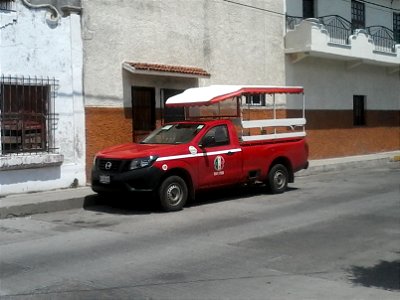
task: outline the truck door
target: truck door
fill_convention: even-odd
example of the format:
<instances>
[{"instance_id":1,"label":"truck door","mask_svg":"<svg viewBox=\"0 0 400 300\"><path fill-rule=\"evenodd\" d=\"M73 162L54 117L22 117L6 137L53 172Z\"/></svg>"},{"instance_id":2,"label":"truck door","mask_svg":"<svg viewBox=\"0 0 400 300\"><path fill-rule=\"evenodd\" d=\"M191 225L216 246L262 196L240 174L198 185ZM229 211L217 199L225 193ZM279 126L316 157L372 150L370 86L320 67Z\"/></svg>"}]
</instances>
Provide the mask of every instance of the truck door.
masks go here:
<instances>
[{"instance_id":1,"label":"truck door","mask_svg":"<svg viewBox=\"0 0 400 300\"><path fill-rule=\"evenodd\" d=\"M198 168L199 172L199 188L220 186L221 185L233 184L239 182L241 178L242 172L241 148L232 146L229 136L227 125L217 125L219 126L212 127L202 138L199 145L203 152L203 156L199 158L198 162L199 162Z\"/></svg>"}]
</instances>

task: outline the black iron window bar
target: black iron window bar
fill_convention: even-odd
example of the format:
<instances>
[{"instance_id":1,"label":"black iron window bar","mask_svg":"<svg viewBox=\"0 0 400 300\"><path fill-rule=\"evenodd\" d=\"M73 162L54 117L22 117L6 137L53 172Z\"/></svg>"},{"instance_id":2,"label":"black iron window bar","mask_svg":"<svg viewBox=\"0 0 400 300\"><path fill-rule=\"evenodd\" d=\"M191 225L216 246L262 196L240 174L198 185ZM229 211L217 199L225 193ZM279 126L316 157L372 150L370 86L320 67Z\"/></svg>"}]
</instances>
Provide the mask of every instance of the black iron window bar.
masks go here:
<instances>
[{"instance_id":1,"label":"black iron window bar","mask_svg":"<svg viewBox=\"0 0 400 300\"><path fill-rule=\"evenodd\" d=\"M58 82L55 78L32 77L17 77L0 75L0 140L1 138L0 151L0 155L6 155L28 153L55 153L57 149L56 144L55 133L59 115L55 113L55 106L56 90L58 86Z\"/></svg>"},{"instance_id":2,"label":"black iron window bar","mask_svg":"<svg viewBox=\"0 0 400 300\"><path fill-rule=\"evenodd\" d=\"M366 28L366 30L373 40L375 45L375 49L376 51L385 52L395 52L395 45L397 44L394 33L392 30L383 26L371 26Z\"/></svg>"}]
</instances>

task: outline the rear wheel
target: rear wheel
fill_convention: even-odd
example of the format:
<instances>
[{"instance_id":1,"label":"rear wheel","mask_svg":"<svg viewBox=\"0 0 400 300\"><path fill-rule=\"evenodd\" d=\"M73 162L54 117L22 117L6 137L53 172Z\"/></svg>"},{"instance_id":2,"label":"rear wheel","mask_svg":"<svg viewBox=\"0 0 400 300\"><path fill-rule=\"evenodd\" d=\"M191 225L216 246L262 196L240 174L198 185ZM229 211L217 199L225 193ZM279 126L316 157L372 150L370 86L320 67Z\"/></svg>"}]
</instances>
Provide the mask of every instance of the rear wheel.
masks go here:
<instances>
[{"instance_id":1,"label":"rear wheel","mask_svg":"<svg viewBox=\"0 0 400 300\"><path fill-rule=\"evenodd\" d=\"M188 196L188 189L185 181L181 177L177 176L170 176L165 179L162 183L159 189L159 194L160 202L161 206L164 211L176 211L181 210L186 203Z\"/></svg>"},{"instance_id":2,"label":"rear wheel","mask_svg":"<svg viewBox=\"0 0 400 300\"><path fill-rule=\"evenodd\" d=\"M268 183L270 191L274 194L276 194L283 193L287 188L288 183L289 179L289 174L287 169L284 165L280 164L275 164L271 169L268 175Z\"/></svg>"}]
</instances>

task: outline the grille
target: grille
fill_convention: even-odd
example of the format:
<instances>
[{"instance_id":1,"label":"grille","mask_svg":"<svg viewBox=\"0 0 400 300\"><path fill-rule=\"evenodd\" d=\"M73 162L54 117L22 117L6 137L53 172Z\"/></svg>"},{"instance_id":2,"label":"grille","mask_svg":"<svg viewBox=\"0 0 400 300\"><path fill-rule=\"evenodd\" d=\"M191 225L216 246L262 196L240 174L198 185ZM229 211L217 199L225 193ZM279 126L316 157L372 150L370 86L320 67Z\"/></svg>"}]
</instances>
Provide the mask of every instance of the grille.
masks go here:
<instances>
[{"instance_id":1,"label":"grille","mask_svg":"<svg viewBox=\"0 0 400 300\"><path fill-rule=\"evenodd\" d=\"M98 166L101 171L114 172L119 171L122 164L122 161L120 160L114 160L100 159L98 162Z\"/></svg>"}]
</instances>

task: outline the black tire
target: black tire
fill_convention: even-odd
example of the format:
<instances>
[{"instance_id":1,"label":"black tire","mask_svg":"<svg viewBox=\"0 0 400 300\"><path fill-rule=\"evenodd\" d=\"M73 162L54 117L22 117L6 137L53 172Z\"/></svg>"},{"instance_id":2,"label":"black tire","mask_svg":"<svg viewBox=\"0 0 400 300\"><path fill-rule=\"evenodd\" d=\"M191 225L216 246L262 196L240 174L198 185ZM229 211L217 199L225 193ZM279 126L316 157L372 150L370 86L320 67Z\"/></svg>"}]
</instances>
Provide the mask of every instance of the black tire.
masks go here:
<instances>
[{"instance_id":1,"label":"black tire","mask_svg":"<svg viewBox=\"0 0 400 300\"><path fill-rule=\"evenodd\" d=\"M269 173L268 176L268 184L270 192L274 194L278 194L282 193L286 191L289 179L289 174L287 169L284 165L280 164L276 164L271 168Z\"/></svg>"},{"instance_id":2,"label":"black tire","mask_svg":"<svg viewBox=\"0 0 400 300\"><path fill-rule=\"evenodd\" d=\"M165 179L160 186L159 191L159 197L161 206L163 210L168 212L173 211L178 211L182 209L187 202L188 194L188 190L186 182L182 178L178 176L170 176Z\"/></svg>"}]
</instances>

